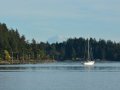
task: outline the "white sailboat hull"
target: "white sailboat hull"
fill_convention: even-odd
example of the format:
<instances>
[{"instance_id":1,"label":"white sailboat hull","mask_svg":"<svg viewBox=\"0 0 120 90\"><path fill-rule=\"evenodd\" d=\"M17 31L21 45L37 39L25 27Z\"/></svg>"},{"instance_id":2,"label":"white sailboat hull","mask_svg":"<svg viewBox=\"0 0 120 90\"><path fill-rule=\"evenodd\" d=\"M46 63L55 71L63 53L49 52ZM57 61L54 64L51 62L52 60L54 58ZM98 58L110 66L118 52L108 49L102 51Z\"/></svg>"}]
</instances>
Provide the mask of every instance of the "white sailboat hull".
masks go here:
<instances>
[{"instance_id":1,"label":"white sailboat hull","mask_svg":"<svg viewBox=\"0 0 120 90\"><path fill-rule=\"evenodd\" d=\"M84 62L84 65L94 65L95 63L95 61L88 61Z\"/></svg>"}]
</instances>

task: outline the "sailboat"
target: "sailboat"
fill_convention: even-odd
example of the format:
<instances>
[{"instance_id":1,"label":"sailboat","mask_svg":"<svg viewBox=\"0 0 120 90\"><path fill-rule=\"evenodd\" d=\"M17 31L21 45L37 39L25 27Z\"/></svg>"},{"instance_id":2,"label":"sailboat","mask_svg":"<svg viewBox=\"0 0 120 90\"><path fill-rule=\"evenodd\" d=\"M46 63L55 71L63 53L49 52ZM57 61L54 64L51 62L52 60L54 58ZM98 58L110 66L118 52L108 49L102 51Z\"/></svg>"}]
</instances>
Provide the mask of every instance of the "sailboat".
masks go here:
<instances>
[{"instance_id":1,"label":"sailboat","mask_svg":"<svg viewBox=\"0 0 120 90\"><path fill-rule=\"evenodd\" d=\"M87 55L87 60L82 64L90 66L95 64L95 61L93 60L91 60L90 55L90 47L89 40L88 38L88 42Z\"/></svg>"}]
</instances>

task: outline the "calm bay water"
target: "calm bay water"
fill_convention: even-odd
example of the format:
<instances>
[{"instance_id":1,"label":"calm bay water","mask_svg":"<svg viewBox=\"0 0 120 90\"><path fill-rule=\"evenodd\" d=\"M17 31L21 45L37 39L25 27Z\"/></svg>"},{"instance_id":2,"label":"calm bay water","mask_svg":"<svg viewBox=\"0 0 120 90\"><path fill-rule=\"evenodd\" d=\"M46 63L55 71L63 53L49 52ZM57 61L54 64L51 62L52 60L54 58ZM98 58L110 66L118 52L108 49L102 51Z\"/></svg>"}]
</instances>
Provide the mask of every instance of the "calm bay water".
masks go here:
<instances>
[{"instance_id":1,"label":"calm bay water","mask_svg":"<svg viewBox=\"0 0 120 90\"><path fill-rule=\"evenodd\" d=\"M119 90L120 88L120 62L106 62L102 63L97 63L93 66L89 67L81 65L83 64L77 63L57 63L41 64L37 64L33 65L29 64L25 65L0 65L0 90Z\"/></svg>"}]
</instances>

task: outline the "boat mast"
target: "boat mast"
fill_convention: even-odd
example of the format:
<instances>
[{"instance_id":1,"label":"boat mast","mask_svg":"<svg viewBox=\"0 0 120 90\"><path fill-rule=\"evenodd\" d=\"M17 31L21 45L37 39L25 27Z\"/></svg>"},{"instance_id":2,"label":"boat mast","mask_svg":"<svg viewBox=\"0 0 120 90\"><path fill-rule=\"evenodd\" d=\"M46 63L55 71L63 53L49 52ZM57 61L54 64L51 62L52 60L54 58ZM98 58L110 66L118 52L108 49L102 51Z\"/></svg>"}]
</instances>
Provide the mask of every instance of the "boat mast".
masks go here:
<instances>
[{"instance_id":1,"label":"boat mast","mask_svg":"<svg viewBox=\"0 0 120 90\"><path fill-rule=\"evenodd\" d=\"M89 38L88 40L88 61L90 59L90 55L89 46Z\"/></svg>"}]
</instances>

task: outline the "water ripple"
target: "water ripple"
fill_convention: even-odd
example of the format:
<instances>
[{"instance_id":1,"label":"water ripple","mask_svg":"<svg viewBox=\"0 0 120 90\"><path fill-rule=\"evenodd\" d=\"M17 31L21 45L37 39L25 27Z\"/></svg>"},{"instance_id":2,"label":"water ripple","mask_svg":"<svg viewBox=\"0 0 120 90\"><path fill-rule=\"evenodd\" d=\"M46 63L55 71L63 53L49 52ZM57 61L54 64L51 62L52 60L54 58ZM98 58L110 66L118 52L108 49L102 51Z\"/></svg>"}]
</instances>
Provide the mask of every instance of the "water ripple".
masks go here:
<instances>
[{"instance_id":1,"label":"water ripple","mask_svg":"<svg viewBox=\"0 0 120 90\"><path fill-rule=\"evenodd\" d=\"M61 63L63 64L59 63L55 64L57 63L53 64L39 64L29 65L31 64L23 65L1 65L0 68L0 72L20 72L35 71L47 71L52 70L56 71L54 70L59 71L68 71L83 72L89 72L87 71L92 72L120 72L120 64L116 63L113 64L112 62L112 64L108 63L102 63L104 64L98 63L94 66L85 66L81 64L75 63Z\"/></svg>"}]
</instances>

